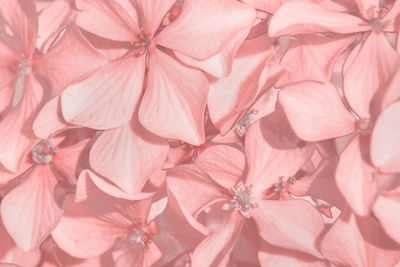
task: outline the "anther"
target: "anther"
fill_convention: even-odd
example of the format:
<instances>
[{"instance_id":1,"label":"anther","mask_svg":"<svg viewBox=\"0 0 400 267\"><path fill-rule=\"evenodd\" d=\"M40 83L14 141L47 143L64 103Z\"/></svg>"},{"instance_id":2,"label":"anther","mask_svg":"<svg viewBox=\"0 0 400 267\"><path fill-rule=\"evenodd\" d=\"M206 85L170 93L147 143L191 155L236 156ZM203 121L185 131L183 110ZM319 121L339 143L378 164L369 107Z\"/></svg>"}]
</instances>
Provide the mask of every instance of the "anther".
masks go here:
<instances>
[{"instance_id":1,"label":"anther","mask_svg":"<svg viewBox=\"0 0 400 267\"><path fill-rule=\"evenodd\" d=\"M258 205L255 201L252 195L251 188L252 186L247 187L242 183L244 182L239 182L236 186L231 188L231 193L232 191L233 198L225 203L224 204L222 208L224 210L230 210L237 209L244 217L249 218L251 217L251 209L254 208L258 207Z\"/></svg>"}]
</instances>

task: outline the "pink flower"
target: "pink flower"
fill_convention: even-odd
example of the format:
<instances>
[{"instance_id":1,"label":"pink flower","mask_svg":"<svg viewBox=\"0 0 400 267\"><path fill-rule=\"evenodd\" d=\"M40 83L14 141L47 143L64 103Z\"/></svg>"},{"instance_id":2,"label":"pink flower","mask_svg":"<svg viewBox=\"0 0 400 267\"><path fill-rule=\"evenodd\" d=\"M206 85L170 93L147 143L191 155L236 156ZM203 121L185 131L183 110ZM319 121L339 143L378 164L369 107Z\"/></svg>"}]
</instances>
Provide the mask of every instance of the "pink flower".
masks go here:
<instances>
[{"instance_id":1,"label":"pink flower","mask_svg":"<svg viewBox=\"0 0 400 267\"><path fill-rule=\"evenodd\" d=\"M33 146L31 154L25 159L26 163L23 165L27 168L23 175L13 179L4 190L7 192L1 203L1 216L5 227L7 231L21 249L25 251L32 251L39 248L41 244L57 225L63 214L63 205L65 193L73 187L76 182L75 174L78 164L78 160L81 152L87 144L88 139L84 139L71 145L63 146L62 138L53 138L48 141L43 140Z\"/></svg>"},{"instance_id":2,"label":"pink flower","mask_svg":"<svg viewBox=\"0 0 400 267\"><path fill-rule=\"evenodd\" d=\"M240 149L227 145L220 145L206 149L195 162L204 169L192 165L183 165L170 169L167 174L167 184L170 198L176 199L178 206L192 226L207 236L195 249L192 256L192 266L201 266L215 264L225 265L245 223L249 219L253 219L257 226L259 234L262 240L280 247L298 250L311 254L317 257L321 257L314 244L315 240L323 228L322 220L317 210L304 200L274 200L274 188L280 177L286 181L296 173L312 154L314 148L307 146L300 148L293 142L292 137L281 138L270 130L274 124L272 119L267 117L251 126L246 136L245 149L245 156ZM210 210L210 219L213 215L221 218L215 230L210 230L198 221L201 211ZM243 172L247 160L247 172ZM203 169L210 174L205 173Z\"/></svg>"}]
</instances>

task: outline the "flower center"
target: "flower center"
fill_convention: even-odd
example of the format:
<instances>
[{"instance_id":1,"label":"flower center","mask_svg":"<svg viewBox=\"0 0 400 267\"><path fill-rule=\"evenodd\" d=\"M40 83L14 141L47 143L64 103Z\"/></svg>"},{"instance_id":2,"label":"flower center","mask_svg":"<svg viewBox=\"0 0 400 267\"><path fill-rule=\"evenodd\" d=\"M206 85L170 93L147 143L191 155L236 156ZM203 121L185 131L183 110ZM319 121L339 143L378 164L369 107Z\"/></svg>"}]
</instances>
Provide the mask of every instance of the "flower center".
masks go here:
<instances>
[{"instance_id":1,"label":"flower center","mask_svg":"<svg viewBox=\"0 0 400 267\"><path fill-rule=\"evenodd\" d=\"M32 158L36 163L41 164L46 164L50 162L51 162L53 153L57 152L58 151L58 147L53 148L50 143L44 140L41 140L40 142L33 147L31 151L32 153Z\"/></svg>"},{"instance_id":2,"label":"flower center","mask_svg":"<svg viewBox=\"0 0 400 267\"><path fill-rule=\"evenodd\" d=\"M151 238L151 235L144 231L141 226L139 226L132 229L132 230L124 242L125 248L129 250L140 249L144 248L148 245L147 244Z\"/></svg>"},{"instance_id":3,"label":"flower center","mask_svg":"<svg viewBox=\"0 0 400 267\"><path fill-rule=\"evenodd\" d=\"M222 210L231 210L235 209L239 211L244 217L249 218L251 217L251 209L254 208L258 207L258 205L252 195L251 188L251 186L248 187L243 184L243 182L239 182L236 186L231 188L232 195L233 195L232 199L223 204Z\"/></svg>"}]
</instances>

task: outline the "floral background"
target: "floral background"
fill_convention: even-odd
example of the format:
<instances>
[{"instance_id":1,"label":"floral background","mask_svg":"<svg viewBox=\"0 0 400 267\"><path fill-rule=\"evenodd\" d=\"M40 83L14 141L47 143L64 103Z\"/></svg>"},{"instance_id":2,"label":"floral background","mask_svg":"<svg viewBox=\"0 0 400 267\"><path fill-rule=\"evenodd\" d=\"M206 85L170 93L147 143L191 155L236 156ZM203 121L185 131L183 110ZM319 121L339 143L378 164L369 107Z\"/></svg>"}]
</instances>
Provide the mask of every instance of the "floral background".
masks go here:
<instances>
[{"instance_id":1,"label":"floral background","mask_svg":"<svg viewBox=\"0 0 400 267\"><path fill-rule=\"evenodd\" d=\"M228 267L277 266L287 267L306 266L400 266L400 56L399 52L400 0L33 0L0 0L0 266L113 266Z\"/></svg>"}]
</instances>

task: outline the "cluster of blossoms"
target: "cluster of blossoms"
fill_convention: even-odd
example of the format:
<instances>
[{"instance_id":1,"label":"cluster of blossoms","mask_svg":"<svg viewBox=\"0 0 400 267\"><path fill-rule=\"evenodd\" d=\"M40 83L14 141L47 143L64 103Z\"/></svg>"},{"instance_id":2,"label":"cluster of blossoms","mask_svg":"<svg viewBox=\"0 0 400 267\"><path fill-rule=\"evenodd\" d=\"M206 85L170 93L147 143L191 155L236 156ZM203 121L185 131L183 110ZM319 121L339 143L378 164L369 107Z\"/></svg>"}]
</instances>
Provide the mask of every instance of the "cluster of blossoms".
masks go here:
<instances>
[{"instance_id":1,"label":"cluster of blossoms","mask_svg":"<svg viewBox=\"0 0 400 267\"><path fill-rule=\"evenodd\" d=\"M178 267L327 266L352 266L385 267L400 266L400 23L400 0L0 0L0 266L98 266L139 267L162 266Z\"/></svg>"}]
</instances>

